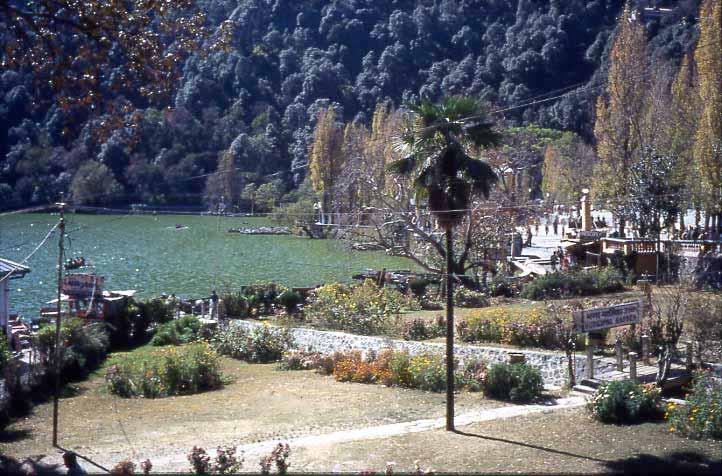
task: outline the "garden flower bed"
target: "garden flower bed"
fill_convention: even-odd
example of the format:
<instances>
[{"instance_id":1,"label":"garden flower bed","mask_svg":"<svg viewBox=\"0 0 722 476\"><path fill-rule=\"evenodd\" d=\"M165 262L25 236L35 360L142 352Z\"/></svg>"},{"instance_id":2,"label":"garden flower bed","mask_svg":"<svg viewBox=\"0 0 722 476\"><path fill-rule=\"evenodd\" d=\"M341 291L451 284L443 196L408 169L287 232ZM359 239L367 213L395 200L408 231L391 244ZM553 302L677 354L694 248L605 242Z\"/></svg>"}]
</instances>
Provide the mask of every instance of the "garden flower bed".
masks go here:
<instances>
[{"instance_id":1,"label":"garden flower bed","mask_svg":"<svg viewBox=\"0 0 722 476\"><path fill-rule=\"evenodd\" d=\"M196 343L180 346L168 346L141 353L129 353L116 356L106 372L106 380L110 392L123 397L135 397L156 398L197 393L221 387L223 378L220 368L219 356L211 346L206 343Z\"/></svg>"}]
</instances>

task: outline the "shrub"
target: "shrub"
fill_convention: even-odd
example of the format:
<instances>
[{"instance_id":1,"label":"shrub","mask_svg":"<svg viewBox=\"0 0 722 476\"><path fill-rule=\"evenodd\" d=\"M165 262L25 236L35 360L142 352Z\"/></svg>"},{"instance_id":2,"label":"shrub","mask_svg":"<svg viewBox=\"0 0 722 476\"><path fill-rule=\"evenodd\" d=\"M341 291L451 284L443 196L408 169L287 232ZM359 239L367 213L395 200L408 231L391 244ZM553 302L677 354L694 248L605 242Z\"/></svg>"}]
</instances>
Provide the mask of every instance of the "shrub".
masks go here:
<instances>
[{"instance_id":1,"label":"shrub","mask_svg":"<svg viewBox=\"0 0 722 476\"><path fill-rule=\"evenodd\" d=\"M292 314L298 311L298 305L303 302L303 297L297 292L290 290L285 290L278 298L279 303L284 307L287 314Z\"/></svg>"},{"instance_id":2,"label":"shrub","mask_svg":"<svg viewBox=\"0 0 722 476\"><path fill-rule=\"evenodd\" d=\"M431 332L426 323L422 318L416 318L412 320L405 322L402 331L402 335L405 340L423 340L427 339L432 338Z\"/></svg>"},{"instance_id":3,"label":"shrub","mask_svg":"<svg viewBox=\"0 0 722 476\"><path fill-rule=\"evenodd\" d=\"M458 377L460 386L466 387L471 391L477 392L483 390L483 386L488 373L486 362L479 360L473 360L465 363L462 373Z\"/></svg>"},{"instance_id":4,"label":"shrub","mask_svg":"<svg viewBox=\"0 0 722 476\"><path fill-rule=\"evenodd\" d=\"M694 439L722 439L722 381L712 378L708 372L701 372L695 375L686 405L678 405L670 402L667 407L665 417L669 419L670 427L669 431Z\"/></svg>"},{"instance_id":5,"label":"shrub","mask_svg":"<svg viewBox=\"0 0 722 476\"><path fill-rule=\"evenodd\" d=\"M8 345L7 338L3 335L0 334L0 379L4 374L4 369L8 364L12 356Z\"/></svg>"},{"instance_id":6,"label":"shrub","mask_svg":"<svg viewBox=\"0 0 722 476\"><path fill-rule=\"evenodd\" d=\"M458 286L454 292L454 302L456 306L461 307L476 308L487 307L489 304L486 294L462 286Z\"/></svg>"},{"instance_id":7,"label":"shrub","mask_svg":"<svg viewBox=\"0 0 722 476\"><path fill-rule=\"evenodd\" d=\"M174 395L191 394L221 387L222 379L218 354L206 343L197 343L176 347L167 347L138 355L130 353L120 356L108 370L106 374L106 379L110 391L122 397L133 397L158 398Z\"/></svg>"},{"instance_id":8,"label":"shrub","mask_svg":"<svg viewBox=\"0 0 722 476\"><path fill-rule=\"evenodd\" d=\"M404 296L397 291L390 289L377 287L372 281L368 280L362 284L349 287L341 284L333 284L324 286L314 291L304 312L305 318L317 325L324 328L335 329L367 335L392 333L396 327L396 322L393 316L397 315L401 309L405 300Z\"/></svg>"},{"instance_id":9,"label":"shrub","mask_svg":"<svg viewBox=\"0 0 722 476\"><path fill-rule=\"evenodd\" d=\"M337 353L332 357L325 357L334 362L333 375L337 381L363 383L378 383L389 386L399 386L437 392L442 391L446 385L446 370L444 356L433 354L422 354L411 357L406 351L394 351L390 349L384 349L376 355L372 351L364 358L361 352L357 350L341 353ZM482 384L481 379L485 373L486 365L482 362L471 362L463 373L459 372L455 373L455 381L458 387L467 387L474 392L480 390ZM307 360L309 367L318 369L319 361L312 360L319 357L313 356ZM303 364L298 365L305 368Z\"/></svg>"},{"instance_id":10,"label":"shrub","mask_svg":"<svg viewBox=\"0 0 722 476\"><path fill-rule=\"evenodd\" d=\"M538 277L531 282L524 285L521 293L521 297L534 300L554 299L566 297L583 296L591 296L606 293L624 291L623 280L615 274L612 268L607 268L601 271L579 272L570 274L558 272L551 273Z\"/></svg>"},{"instance_id":11,"label":"shrub","mask_svg":"<svg viewBox=\"0 0 722 476\"><path fill-rule=\"evenodd\" d=\"M86 324L82 319L72 318L61 322L61 340L64 346L61 374L64 381L82 378L97 367L104 360L109 347L109 337L104 325L100 323L94 323ZM55 346L55 325L47 324L42 326L34 338L34 344L41 355L44 363L49 369L55 369L51 364L54 358Z\"/></svg>"},{"instance_id":12,"label":"shrub","mask_svg":"<svg viewBox=\"0 0 722 476\"><path fill-rule=\"evenodd\" d=\"M459 322L456 329L460 339L465 342L491 342L524 347L538 347L548 349L565 349L564 336L559 333L557 320L540 306L528 307L492 307L475 311L469 315L466 319ZM582 334L578 334L576 342L576 348L582 350L585 346Z\"/></svg>"},{"instance_id":13,"label":"shrub","mask_svg":"<svg viewBox=\"0 0 722 476\"><path fill-rule=\"evenodd\" d=\"M485 394L491 397L516 402L529 402L539 397L543 389L543 381L540 373L538 369L532 366L525 364L507 364L503 363L493 365L488 371L484 385Z\"/></svg>"},{"instance_id":14,"label":"shrub","mask_svg":"<svg viewBox=\"0 0 722 476\"><path fill-rule=\"evenodd\" d=\"M175 320L171 321L161 325L157 329L154 336L151 340L151 344L155 346L172 345L178 345L188 343L197 340L202 326L201 321L194 316L187 315Z\"/></svg>"},{"instance_id":15,"label":"shrub","mask_svg":"<svg viewBox=\"0 0 722 476\"><path fill-rule=\"evenodd\" d=\"M300 370L309 370L314 368L312 357L318 353L314 353L298 350L296 351L288 351L284 353L278 365L278 369L287 371Z\"/></svg>"},{"instance_id":16,"label":"shrub","mask_svg":"<svg viewBox=\"0 0 722 476\"><path fill-rule=\"evenodd\" d=\"M336 363L333 370L333 375L336 380L341 382L372 383L377 380L372 363L363 359L360 351L352 351L343 355Z\"/></svg>"},{"instance_id":17,"label":"shrub","mask_svg":"<svg viewBox=\"0 0 722 476\"><path fill-rule=\"evenodd\" d=\"M187 456L187 458L191 466L191 469L194 474L201 475L205 475L210 474L211 467L210 458L206 452L202 447L198 447L194 446Z\"/></svg>"},{"instance_id":18,"label":"shrub","mask_svg":"<svg viewBox=\"0 0 722 476\"><path fill-rule=\"evenodd\" d=\"M509 281L508 277L502 274L496 274L490 281L488 285L489 291L491 296L496 297L502 296L505 297L512 297L518 293L518 289L513 285Z\"/></svg>"},{"instance_id":19,"label":"shrub","mask_svg":"<svg viewBox=\"0 0 722 476\"><path fill-rule=\"evenodd\" d=\"M111 476L131 476L135 474L135 465L132 461L128 460L123 460L115 465L111 470L110 473Z\"/></svg>"},{"instance_id":20,"label":"shrub","mask_svg":"<svg viewBox=\"0 0 722 476\"><path fill-rule=\"evenodd\" d=\"M409 288L414 296L420 300L426 293L426 288L430 283L427 279L421 278L411 278L408 283Z\"/></svg>"},{"instance_id":21,"label":"shrub","mask_svg":"<svg viewBox=\"0 0 722 476\"><path fill-rule=\"evenodd\" d=\"M226 293L221 297L226 315L230 317L240 318L248 316L248 308L249 308L247 299L239 292L235 293Z\"/></svg>"},{"instance_id":22,"label":"shrub","mask_svg":"<svg viewBox=\"0 0 722 476\"><path fill-rule=\"evenodd\" d=\"M270 282L266 283L256 283L242 288L242 293L245 298L248 305L248 315L253 316L266 315L273 314L276 304L279 304L278 299L287 289L287 288L277 283Z\"/></svg>"},{"instance_id":23,"label":"shrub","mask_svg":"<svg viewBox=\"0 0 722 476\"><path fill-rule=\"evenodd\" d=\"M408 370L411 379L410 386L418 389L436 392L444 390L446 386L446 376L445 359L439 355L433 354L422 354L414 356L410 360Z\"/></svg>"},{"instance_id":24,"label":"shrub","mask_svg":"<svg viewBox=\"0 0 722 476\"><path fill-rule=\"evenodd\" d=\"M284 352L292 345L292 338L288 330L274 328L270 326L256 327L249 331L238 326L232 326L216 333L212 340L213 346L219 353L233 358L245 360L251 362L263 363L281 360Z\"/></svg>"},{"instance_id":25,"label":"shrub","mask_svg":"<svg viewBox=\"0 0 722 476\"><path fill-rule=\"evenodd\" d=\"M641 385L631 381L612 381L603 383L597 390L587 406L593 417L598 420L605 423L631 423L646 419L658 418L661 414L661 408L660 404L661 392L655 385Z\"/></svg>"},{"instance_id":26,"label":"shrub","mask_svg":"<svg viewBox=\"0 0 722 476\"><path fill-rule=\"evenodd\" d=\"M160 324L167 322L173 319L173 314L174 306L160 298L156 298L146 301L137 302L137 307L140 312L148 322Z\"/></svg>"},{"instance_id":27,"label":"shrub","mask_svg":"<svg viewBox=\"0 0 722 476\"><path fill-rule=\"evenodd\" d=\"M413 382L413 377L411 374L410 367L411 359L408 352L395 352L391 355L388 363L391 375L391 382L393 385L405 387L411 387Z\"/></svg>"}]
</instances>

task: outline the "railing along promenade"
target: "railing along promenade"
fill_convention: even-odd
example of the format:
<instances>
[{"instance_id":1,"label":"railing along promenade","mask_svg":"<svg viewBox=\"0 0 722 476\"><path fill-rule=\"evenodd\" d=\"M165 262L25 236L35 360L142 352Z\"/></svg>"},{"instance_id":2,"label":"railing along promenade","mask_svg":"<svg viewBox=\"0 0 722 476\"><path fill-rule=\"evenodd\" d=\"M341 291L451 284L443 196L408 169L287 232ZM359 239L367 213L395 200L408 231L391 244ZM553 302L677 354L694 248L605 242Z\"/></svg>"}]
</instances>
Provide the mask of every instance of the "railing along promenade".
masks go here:
<instances>
[{"instance_id":1,"label":"railing along promenade","mask_svg":"<svg viewBox=\"0 0 722 476\"><path fill-rule=\"evenodd\" d=\"M602 238L602 252L605 254L613 254L617 251L620 251L627 255L633 252L641 254L654 254L657 250L657 241L653 239ZM671 246L671 251L676 254L687 256L696 256L712 251L722 251L722 242L711 240L663 240L659 242L660 251L666 252Z\"/></svg>"}]
</instances>

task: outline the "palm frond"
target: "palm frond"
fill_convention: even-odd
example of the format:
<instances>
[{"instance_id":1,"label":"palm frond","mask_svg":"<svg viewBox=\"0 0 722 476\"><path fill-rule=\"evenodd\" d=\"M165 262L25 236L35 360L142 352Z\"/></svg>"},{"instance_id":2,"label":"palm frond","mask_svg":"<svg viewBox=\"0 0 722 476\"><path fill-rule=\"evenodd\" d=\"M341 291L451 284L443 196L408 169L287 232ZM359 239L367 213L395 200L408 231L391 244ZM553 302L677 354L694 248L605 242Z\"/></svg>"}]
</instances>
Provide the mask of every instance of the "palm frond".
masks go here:
<instances>
[{"instance_id":1,"label":"palm frond","mask_svg":"<svg viewBox=\"0 0 722 476\"><path fill-rule=\"evenodd\" d=\"M411 174L415 168L417 164L417 160L414 155L410 155L400 159L396 160L392 162L387 165L387 169L391 172L396 174L401 175L407 176Z\"/></svg>"},{"instance_id":2,"label":"palm frond","mask_svg":"<svg viewBox=\"0 0 722 476\"><path fill-rule=\"evenodd\" d=\"M490 165L483 161L476 159L467 156L461 168L461 172L471 185L473 192L482 194L485 198L489 196L492 186L498 181L498 177Z\"/></svg>"},{"instance_id":3,"label":"palm frond","mask_svg":"<svg viewBox=\"0 0 722 476\"><path fill-rule=\"evenodd\" d=\"M459 121L470 117L479 115L483 112L483 108L479 100L473 97L455 96L448 97L443 100L440 108L444 117L450 121Z\"/></svg>"},{"instance_id":4,"label":"palm frond","mask_svg":"<svg viewBox=\"0 0 722 476\"><path fill-rule=\"evenodd\" d=\"M462 125L462 130L465 137L478 147L484 147L484 148L497 146L501 141L501 135L493 129L493 125L491 123L478 121L471 121Z\"/></svg>"}]
</instances>

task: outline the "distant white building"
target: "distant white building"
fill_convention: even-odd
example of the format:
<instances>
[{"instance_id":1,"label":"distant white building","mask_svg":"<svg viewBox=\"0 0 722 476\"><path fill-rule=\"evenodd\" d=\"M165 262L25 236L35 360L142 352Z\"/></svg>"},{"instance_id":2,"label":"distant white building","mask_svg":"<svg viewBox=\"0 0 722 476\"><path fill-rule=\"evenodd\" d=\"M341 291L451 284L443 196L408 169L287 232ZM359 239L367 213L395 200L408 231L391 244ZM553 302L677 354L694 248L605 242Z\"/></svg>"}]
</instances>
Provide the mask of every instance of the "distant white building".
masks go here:
<instances>
[{"instance_id":1,"label":"distant white building","mask_svg":"<svg viewBox=\"0 0 722 476\"><path fill-rule=\"evenodd\" d=\"M24 277L30 271L29 267L20 264L0 257L0 326L9 338L8 322L10 313L9 308L10 281L14 279L19 279Z\"/></svg>"}]
</instances>

